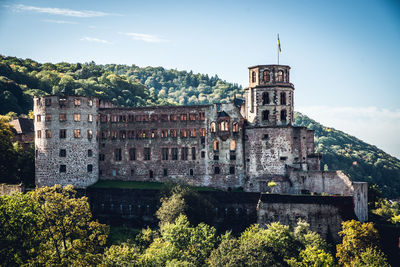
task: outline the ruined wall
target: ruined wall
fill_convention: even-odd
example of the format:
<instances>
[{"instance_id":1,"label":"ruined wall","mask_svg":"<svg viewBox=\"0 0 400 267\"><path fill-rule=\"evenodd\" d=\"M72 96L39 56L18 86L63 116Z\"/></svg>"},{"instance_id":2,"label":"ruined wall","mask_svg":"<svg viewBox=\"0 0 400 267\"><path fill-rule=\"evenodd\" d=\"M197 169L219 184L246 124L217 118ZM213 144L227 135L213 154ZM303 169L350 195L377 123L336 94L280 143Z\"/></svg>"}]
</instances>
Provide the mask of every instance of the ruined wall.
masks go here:
<instances>
[{"instance_id":1,"label":"ruined wall","mask_svg":"<svg viewBox=\"0 0 400 267\"><path fill-rule=\"evenodd\" d=\"M64 185L71 184L78 188L85 187L94 183L98 180L98 143L96 138L97 128L97 99L85 97L70 96L66 97L50 96L45 97L34 98L34 113L35 143L35 182L37 186L51 186L55 184L59 184Z\"/></svg>"},{"instance_id":2,"label":"ruined wall","mask_svg":"<svg viewBox=\"0 0 400 267\"><path fill-rule=\"evenodd\" d=\"M258 223L263 226L272 222L276 221L294 228L299 218L306 221L310 224L311 230L315 231L328 241L338 242L339 238L337 234L341 229L341 222L346 220L355 219L353 205L353 201L351 197L314 196L300 196L288 195L262 194L257 209Z\"/></svg>"},{"instance_id":3,"label":"ruined wall","mask_svg":"<svg viewBox=\"0 0 400 267\"><path fill-rule=\"evenodd\" d=\"M0 183L0 196L3 195L12 195L10 194L18 192L20 193L24 192L24 188L25 189L20 183L19 185L7 184L2 183L1 185Z\"/></svg>"},{"instance_id":4,"label":"ruined wall","mask_svg":"<svg viewBox=\"0 0 400 267\"><path fill-rule=\"evenodd\" d=\"M184 181L190 184L200 186L208 186L226 189L242 186L244 176L242 134L243 120L240 114L240 109L232 104L218 104L201 106L131 108L129 109L117 108L100 109L101 132L99 136L100 140L100 179L110 179L144 181Z\"/></svg>"}]
</instances>

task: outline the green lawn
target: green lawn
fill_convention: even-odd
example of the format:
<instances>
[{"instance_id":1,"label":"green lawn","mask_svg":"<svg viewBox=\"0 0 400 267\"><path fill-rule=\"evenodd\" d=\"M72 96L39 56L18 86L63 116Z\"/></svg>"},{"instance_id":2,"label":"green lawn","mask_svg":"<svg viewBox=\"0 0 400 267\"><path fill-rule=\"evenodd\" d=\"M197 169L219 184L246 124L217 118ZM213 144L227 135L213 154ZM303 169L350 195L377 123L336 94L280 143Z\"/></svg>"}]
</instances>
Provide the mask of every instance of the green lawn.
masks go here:
<instances>
[{"instance_id":1,"label":"green lawn","mask_svg":"<svg viewBox=\"0 0 400 267\"><path fill-rule=\"evenodd\" d=\"M100 180L95 184L89 187L94 188L110 188L131 189L148 189L159 190L163 188L165 186L164 183L156 182L152 182L132 181L110 180ZM192 187L194 190L199 191L217 191L217 189L206 187Z\"/></svg>"}]
</instances>

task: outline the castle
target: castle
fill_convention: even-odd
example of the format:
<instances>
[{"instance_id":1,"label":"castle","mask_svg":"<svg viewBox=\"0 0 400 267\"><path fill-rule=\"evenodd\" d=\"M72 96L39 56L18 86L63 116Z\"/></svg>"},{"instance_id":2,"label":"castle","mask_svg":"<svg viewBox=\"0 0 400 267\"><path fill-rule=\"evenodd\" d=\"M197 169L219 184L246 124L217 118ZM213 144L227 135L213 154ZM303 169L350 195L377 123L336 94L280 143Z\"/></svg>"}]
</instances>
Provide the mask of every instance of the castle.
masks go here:
<instances>
[{"instance_id":1,"label":"castle","mask_svg":"<svg viewBox=\"0 0 400 267\"><path fill-rule=\"evenodd\" d=\"M353 196L354 211L360 221L367 221L367 184L352 182L342 171L320 171L321 155L314 152L314 132L304 127L293 127L294 113L294 86L290 82L290 67L283 65L258 65L249 68L249 87L245 88L245 100L235 98L231 103L188 106L166 106L127 108L117 107L108 102L93 97L73 96L47 96L34 98L36 165L36 185L41 186L50 186L56 184L71 184L82 189L102 180L151 181L183 181L196 186L206 186L226 190L241 188L247 192L266 192L295 195L306 194L319 194Z\"/></svg>"}]
</instances>

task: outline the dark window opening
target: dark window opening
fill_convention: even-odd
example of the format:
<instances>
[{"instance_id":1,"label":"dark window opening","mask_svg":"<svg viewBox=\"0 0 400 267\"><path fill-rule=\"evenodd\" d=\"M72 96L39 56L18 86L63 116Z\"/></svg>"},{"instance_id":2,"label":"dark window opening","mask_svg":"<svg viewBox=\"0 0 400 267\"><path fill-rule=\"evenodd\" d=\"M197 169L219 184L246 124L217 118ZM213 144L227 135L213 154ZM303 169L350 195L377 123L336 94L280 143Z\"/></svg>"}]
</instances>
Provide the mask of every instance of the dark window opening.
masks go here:
<instances>
[{"instance_id":1,"label":"dark window opening","mask_svg":"<svg viewBox=\"0 0 400 267\"><path fill-rule=\"evenodd\" d=\"M268 134L264 134L263 139L265 140L269 139L269 135Z\"/></svg>"},{"instance_id":2,"label":"dark window opening","mask_svg":"<svg viewBox=\"0 0 400 267\"><path fill-rule=\"evenodd\" d=\"M219 167L215 167L214 170L214 174L220 174L220 168Z\"/></svg>"},{"instance_id":3,"label":"dark window opening","mask_svg":"<svg viewBox=\"0 0 400 267\"><path fill-rule=\"evenodd\" d=\"M193 169L190 169L189 171L189 175L192 176L194 175Z\"/></svg>"},{"instance_id":4,"label":"dark window opening","mask_svg":"<svg viewBox=\"0 0 400 267\"><path fill-rule=\"evenodd\" d=\"M280 157L280 160L287 160L287 157Z\"/></svg>"},{"instance_id":5,"label":"dark window opening","mask_svg":"<svg viewBox=\"0 0 400 267\"><path fill-rule=\"evenodd\" d=\"M168 160L169 149L167 148L162 148L162 160Z\"/></svg>"},{"instance_id":6,"label":"dark window opening","mask_svg":"<svg viewBox=\"0 0 400 267\"><path fill-rule=\"evenodd\" d=\"M286 93L285 92L281 92L280 97L281 106L282 105L286 105Z\"/></svg>"},{"instance_id":7,"label":"dark window opening","mask_svg":"<svg viewBox=\"0 0 400 267\"><path fill-rule=\"evenodd\" d=\"M270 80L270 75L268 70L264 70L263 73L263 81L265 82L269 82Z\"/></svg>"},{"instance_id":8,"label":"dark window opening","mask_svg":"<svg viewBox=\"0 0 400 267\"><path fill-rule=\"evenodd\" d=\"M230 154L230 160L236 160L236 154L232 152Z\"/></svg>"},{"instance_id":9,"label":"dark window opening","mask_svg":"<svg viewBox=\"0 0 400 267\"><path fill-rule=\"evenodd\" d=\"M134 176L135 171L133 170L135 169L131 169L130 171L130 175L133 176Z\"/></svg>"},{"instance_id":10,"label":"dark window opening","mask_svg":"<svg viewBox=\"0 0 400 267\"><path fill-rule=\"evenodd\" d=\"M286 121L287 119L287 114L286 110L281 110L280 117L281 121Z\"/></svg>"},{"instance_id":11,"label":"dark window opening","mask_svg":"<svg viewBox=\"0 0 400 267\"><path fill-rule=\"evenodd\" d=\"M59 173L60 172L61 173L65 173L66 171L66 165L60 165Z\"/></svg>"},{"instance_id":12,"label":"dark window opening","mask_svg":"<svg viewBox=\"0 0 400 267\"><path fill-rule=\"evenodd\" d=\"M201 151L201 158L205 158L205 151Z\"/></svg>"},{"instance_id":13,"label":"dark window opening","mask_svg":"<svg viewBox=\"0 0 400 267\"><path fill-rule=\"evenodd\" d=\"M182 149L181 147L181 160L187 160L188 158L188 149L187 147L183 147Z\"/></svg>"},{"instance_id":14,"label":"dark window opening","mask_svg":"<svg viewBox=\"0 0 400 267\"><path fill-rule=\"evenodd\" d=\"M105 155L103 154L99 154L99 161L104 161L105 159Z\"/></svg>"},{"instance_id":15,"label":"dark window opening","mask_svg":"<svg viewBox=\"0 0 400 267\"><path fill-rule=\"evenodd\" d=\"M149 170L149 178L153 178L153 171L151 170Z\"/></svg>"},{"instance_id":16,"label":"dark window opening","mask_svg":"<svg viewBox=\"0 0 400 267\"><path fill-rule=\"evenodd\" d=\"M269 94L270 93L267 92L263 93L263 98L262 96L263 100L263 105L266 105L270 103Z\"/></svg>"},{"instance_id":17,"label":"dark window opening","mask_svg":"<svg viewBox=\"0 0 400 267\"><path fill-rule=\"evenodd\" d=\"M88 149L88 157L92 157L93 155L93 151L90 149Z\"/></svg>"},{"instance_id":18,"label":"dark window opening","mask_svg":"<svg viewBox=\"0 0 400 267\"><path fill-rule=\"evenodd\" d=\"M47 98L45 100L45 106L51 106L51 99Z\"/></svg>"},{"instance_id":19,"label":"dark window opening","mask_svg":"<svg viewBox=\"0 0 400 267\"><path fill-rule=\"evenodd\" d=\"M191 148L192 160L196 160L196 147L193 147Z\"/></svg>"},{"instance_id":20,"label":"dark window opening","mask_svg":"<svg viewBox=\"0 0 400 267\"><path fill-rule=\"evenodd\" d=\"M135 148L131 148L130 147L129 152L130 161L132 161L136 160L136 150Z\"/></svg>"},{"instance_id":21,"label":"dark window opening","mask_svg":"<svg viewBox=\"0 0 400 267\"><path fill-rule=\"evenodd\" d=\"M59 134L59 138L62 139L66 138L66 129L60 129Z\"/></svg>"},{"instance_id":22,"label":"dark window opening","mask_svg":"<svg viewBox=\"0 0 400 267\"><path fill-rule=\"evenodd\" d=\"M60 157L66 157L66 149L60 149L59 154Z\"/></svg>"},{"instance_id":23,"label":"dark window opening","mask_svg":"<svg viewBox=\"0 0 400 267\"><path fill-rule=\"evenodd\" d=\"M171 156L172 160L178 160L178 148L172 148L171 151Z\"/></svg>"},{"instance_id":24,"label":"dark window opening","mask_svg":"<svg viewBox=\"0 0 400 267\"><path fill-rule=\"evenodd\" d=\"M115 149L114 153L115 159L115 161L121 161L122 159L122 150L120 149Z\"/></svg>"},{"instance_id":25,"label":"dark window opening","mask_svg":"<svg viewBox=\"0 0 400 267\"><path fill-rule=\"evenodd\" d=\"M215 155L213 156L214 160L219 160L219 155Z\"/></svg>"},{"instance_id":26,"label":"dark window opening","mask_svg":"<svg viewBox=\"0 0 400 267\"><path fill-rule=\"evenodd\" d=\"M269 119L269 110L266 110L262 112L262 120L264 121L268 121Z\"/></svg>"},{"instance_id":27,"label":"dark window opening","mask_svg":"<svg viewBox=\"0 0 400 267\"><path fill-rule=\"evenodd\" d=\"M231 174L235 174L235 167L233 166L231 166L229 170L230 175Z\"/></svg>"},{"instance_id":28,"label":"dark window opening","mask_svg":"<svg viewBox=\"0 0 400 267\"><path fill-rule=\"evenodd\" d=\"M90 164L88 165L87 166L87 172L91 173L93 170L93 166L94 165Z\"/></svg>"},{"instance_id":29,"label":"dark window opening","mask_svg":"<svg viewBox=\"0 0 400 267\"><path fill-rule=\"evenodd\" d=\"M150 148L144 148L144 160L150 160L151 158L151 153Z\"/></svg>"},{"instance_id":30,"label":"dark window opening","mask_svg":"<svg viewBox=\"0 0 400 267\"><path fill-rule=\"evenodd\" d=\"M168 171L165 167L163 170L163 175L164 177L168 176Z\"/></svg>"}]
</instances>

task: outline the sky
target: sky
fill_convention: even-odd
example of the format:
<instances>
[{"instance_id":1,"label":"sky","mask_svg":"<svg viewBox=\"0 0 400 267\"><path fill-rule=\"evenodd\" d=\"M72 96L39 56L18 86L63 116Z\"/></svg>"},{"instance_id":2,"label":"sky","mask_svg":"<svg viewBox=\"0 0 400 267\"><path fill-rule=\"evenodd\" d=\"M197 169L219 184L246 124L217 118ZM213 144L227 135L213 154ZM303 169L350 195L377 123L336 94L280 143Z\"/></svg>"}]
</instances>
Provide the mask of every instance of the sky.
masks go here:
<instances>
[{"instance_id":1,"label":"sky","mask_svg":"<svg viewBox=\"0 0 400 267\"><path fill-rule=\"evenodd\" d=\"M378 147L392 155L400 158L400 55L400 1L393 0L329 1L296 0L264 1L224 1L171 1L135 0L91 1L58 0L14 1L0 0L0 54L32 59L42 62L95 62L101 64L113 63L143 66L161 66L168 69L184 70L215 75L227 81L240 84L245 88L248 83L248 67L259 64L277 64L277 34L279 33L281 44L280 64L291 65L291 81L295 86L295 109L323 124L344 131Z\"/></svg>"}]
</instances>

